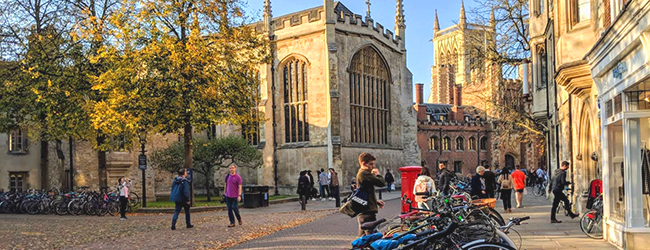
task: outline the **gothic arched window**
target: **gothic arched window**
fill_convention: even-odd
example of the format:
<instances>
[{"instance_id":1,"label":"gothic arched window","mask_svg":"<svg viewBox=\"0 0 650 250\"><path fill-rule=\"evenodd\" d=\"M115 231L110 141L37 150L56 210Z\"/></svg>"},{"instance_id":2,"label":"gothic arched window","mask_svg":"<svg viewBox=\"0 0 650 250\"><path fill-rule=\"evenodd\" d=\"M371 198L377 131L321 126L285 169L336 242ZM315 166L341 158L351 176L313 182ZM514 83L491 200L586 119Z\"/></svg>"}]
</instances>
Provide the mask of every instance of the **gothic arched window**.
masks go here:
<instances>
[{"instance_id":1,"label":"gothic arched window","mask_svg":"<svg viewBox=\"0 0 650 250\"><path fill-rule=\"evenodd\" d=\"M459 151L464 151L465 148L464 143L464 138L460 136L456 138L456 150Z\"/></svg>"},{"instance_id":2,"label":"gothic arched window","mask_svg":"<svg viewBox=\"0 0 650 250\"><path fill-rule=\"evenodd\" d=\"M442 150L445 151L450 151L451 145L450 138L448 137L444 137L442 140Z\"/></svg>"},{"instance_id":3,"label":"gothic arched window","mask_svg":"<svg viewBox=\"0 0 650 250\"><path fill-rule=\"evenodd\" d=\"M388 68L380 56L373 48L368 46L357 52L352 59L350 67L350 98L351 142L356 143L383 144L388 144L388 126L390 119L389 111L390 99L390 80Z\"/></svg>"},{"instance_id":4,"label":"gothic arched window","mask_svg":"<svg viewBox=\"0 0 650 250\"><path fill-rule=\"evenodd\" d=\"M435 136L431 136L429 139L429 151L439 151L439 138Z\"/></svg>"},{"instance_id":5,"label":"gothic arched window","mask_svg":"<svg viewBox=\"0 0 650 250\"><path fill-rule=\"evenodd\" d=\"M474 150L475 152L477 144L476 143L476 139L474 137L470 137L468 141L468 146L469 150Z\"/></svg>"},{"instance_id":6,"label":"gothic arched window","mask_svg":"<svg viewBox=\"0 0 650 250\"><path fill-rule=\"evenodd\" d=\"M309 141L308 106L307 63L299 59L295 58L286 62L282 68L283 84L283 108L285 127L285 143Z\"/></svg>"},{"instance_id":7,"label":"gothic arched window","mask_svg":"<svg viewBox=\"0 0 650 250\"><path fill-rule=\"evenodd\" d=\"M487 150L487 137L482 137L480 141L480 150Z\"/></svg>"}]
</instances>

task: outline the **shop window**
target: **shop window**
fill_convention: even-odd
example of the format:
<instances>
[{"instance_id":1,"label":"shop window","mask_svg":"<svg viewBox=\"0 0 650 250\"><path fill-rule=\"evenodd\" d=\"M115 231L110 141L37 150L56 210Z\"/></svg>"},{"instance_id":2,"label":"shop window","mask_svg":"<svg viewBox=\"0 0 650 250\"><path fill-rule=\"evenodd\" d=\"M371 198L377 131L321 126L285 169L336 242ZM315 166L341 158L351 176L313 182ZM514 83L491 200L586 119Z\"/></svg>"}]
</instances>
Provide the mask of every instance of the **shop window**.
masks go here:
<instances>
[{"instance_id":1,"label":"shop window","mask_svg":"<svg viewBox=\"0 0 650 250\"><path fill-rule=\"evenodd\" d=\"M619 93L614 99L614 114L620 114L618 113L622 112L622 97Z\"/></svg>"},{"instance_id":2,"label":"shop window","mask_svg":"<svg viewBox=\"0 0 650 250\"><path fill-rule=\"evenodd\" d=\"M650 83L645 82L636 85L625 92L626 98L626 102L627 110L631 111L642 110L646 110L650 109Z\"/></svg>"},{"instance_id":3,"label":"shop window","mask_svg":"<svg viewBox=\"0 0 650 250\"><path fill-rule=\"evenodd\" d=\"M613 115L613 102L614 101L610 100L606 102L605 109L607 118L614 116Z\"/></svg>"},{"instance_id":4,"label":"shop window","mask_svg":"<svg viewBox=\"0 0 650 250\"><path fill-rule=\"evenodd\" d=\"M21 192L25 191L27 189L25 181L26 181L26 177L27 173L25 172L9 172L9 183L10 191Z\"/></svg>"},{"instance_id":5,"label":"shop window","mask_svg":"<svg viewBox=\"0 0 650 250\"><path fill-rule=\"evenodd\" d=\"M454 172L457 173L462 173L462 161L454 161Z\"/></svg>"},{"instance_id":6,"label":"shop window","mask_svg":"<svg viewBox=\"0 0 650 250\"><path fill-rule=\"evenodd\" d=\"M611 199L610 198L611 213L611 217L621 222L624 222L625 208L625 194L624 171L624 167L623 163L624 159L623 151L624 145L622 124L622 120L608 126L609 156L610 167L609 181L609 190L605 190Z\"/></svg>"}]
</instances>

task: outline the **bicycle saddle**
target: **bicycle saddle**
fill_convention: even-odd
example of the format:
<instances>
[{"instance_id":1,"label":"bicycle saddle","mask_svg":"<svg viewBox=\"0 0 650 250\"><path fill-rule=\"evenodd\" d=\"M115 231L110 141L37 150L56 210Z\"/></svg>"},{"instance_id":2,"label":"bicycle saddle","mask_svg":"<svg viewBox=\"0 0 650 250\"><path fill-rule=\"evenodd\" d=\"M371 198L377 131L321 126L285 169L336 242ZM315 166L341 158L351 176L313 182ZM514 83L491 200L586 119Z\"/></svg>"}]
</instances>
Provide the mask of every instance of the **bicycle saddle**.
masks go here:
<instances>
[{"instance_id":1,"label":"bicycle saddle","mask_svg":"<svg viewBox=\"0 0 650 250\"><path fill-rule=\"evenodd\" d=\"M414 211L404 214L399 215L400 220L401 219L404 219L411 216L415 215L420 211Z\"/></svg>"},{"instance_id":2,"label":"bicycle saddle","mask_svg":"<svg viewBox=\"0 0 650 250\"><path fill-rule=\"evenodd\" d=\"M371 230L375 228L379 225L384 222L386 222L386 220L387 219L383 218L376 221L363 223L361 226L361 229L364 230Z\"/></svg>"}]
</instances>

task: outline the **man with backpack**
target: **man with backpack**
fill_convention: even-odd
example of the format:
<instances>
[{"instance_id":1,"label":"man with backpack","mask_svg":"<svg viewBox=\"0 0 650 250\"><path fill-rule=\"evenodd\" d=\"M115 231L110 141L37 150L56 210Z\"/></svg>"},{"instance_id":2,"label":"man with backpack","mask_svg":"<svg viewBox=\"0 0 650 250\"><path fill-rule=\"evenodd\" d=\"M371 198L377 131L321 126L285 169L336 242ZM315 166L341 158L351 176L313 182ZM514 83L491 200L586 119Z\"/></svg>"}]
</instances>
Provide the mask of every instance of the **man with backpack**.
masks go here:
<instances>
[{"instance_id":1,"label":"man with backpack","mask_svg":"<svg viewBox=\"0 0 650 250\"><path fill-rule=\"evenodd\" d=\"M186 177L187 177L187 173L186 169L182 169L178 171L178 176L174 179L170 196L170 201L175 202L175 211L172 219L172 223L171 230L176 230L175 226L181 209L184 209L185 213L186 221L186 228L193 228L190 222L190 214L191 194L190 190L189 181Z\"/></svg>"}]
</instances>

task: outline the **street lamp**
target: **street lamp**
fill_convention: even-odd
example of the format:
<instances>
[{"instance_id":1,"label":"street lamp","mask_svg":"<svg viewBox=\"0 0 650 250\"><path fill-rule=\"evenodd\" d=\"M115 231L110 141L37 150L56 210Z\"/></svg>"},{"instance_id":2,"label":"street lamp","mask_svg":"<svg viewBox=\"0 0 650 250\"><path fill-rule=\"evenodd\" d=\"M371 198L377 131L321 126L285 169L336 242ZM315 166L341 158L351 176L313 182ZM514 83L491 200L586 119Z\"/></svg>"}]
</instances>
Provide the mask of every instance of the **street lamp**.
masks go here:
<instances>
[{"instance_id":1,"label":"street lamp","mask_svg":"<svg viewBox=\"0 0 650 250\"><path fill-rule=\"evenodd\" d=\"M146 140L146 134L144 131L139 137L139 141L141 145L141 153L138 158L138 163L139 167L142 171L142 207L146 207L146 203L147 199L146 194L146 180L145 173L147 166L147 158L145 152L146 152L145 148Z\"/></svg>"}]
</instances>

